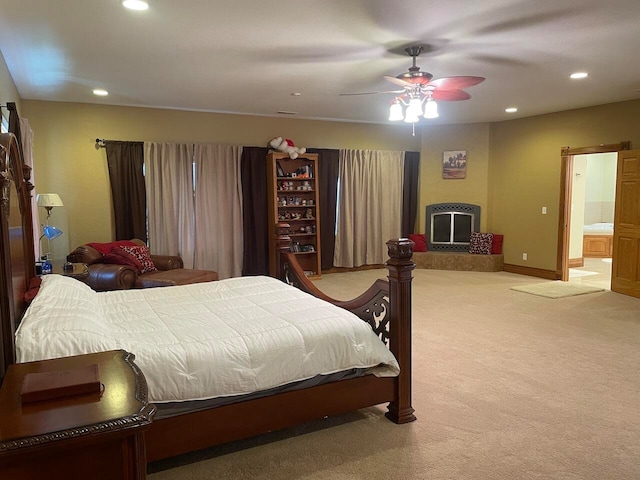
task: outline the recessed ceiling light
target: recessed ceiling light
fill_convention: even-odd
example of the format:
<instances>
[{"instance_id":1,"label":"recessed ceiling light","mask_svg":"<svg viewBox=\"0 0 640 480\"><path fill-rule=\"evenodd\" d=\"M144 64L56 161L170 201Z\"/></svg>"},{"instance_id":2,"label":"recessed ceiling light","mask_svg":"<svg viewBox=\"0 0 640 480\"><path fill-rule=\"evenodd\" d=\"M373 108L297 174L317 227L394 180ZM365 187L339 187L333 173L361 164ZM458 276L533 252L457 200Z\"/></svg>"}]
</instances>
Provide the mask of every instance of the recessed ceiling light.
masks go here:
<instances>
[{"instance_id":1,"label":"recessed ceiling light","mask_svg":"<svg viewBox=\"0 0 640 480\"><path fill-rule=\"evenodd\" d=\"M100 96L106 96L109 94L108 91L107 91L103 89L94 89L93 92L95 95Z\"/></svg>"},{"instance_id":2,"label":"recessed ceiling light","mask_svg":"<svg viewBox=\"0 0 640 480\"><path fill-rule=\"evenodd\" d=\"M575 72L570 75L570 78L575 79L582 79L588 77L589 74L586 72Z\"/></svg>"},{"instance_id":3,"label":"recessed ceiling light","mask_svg":"<svg viewBox=\"0 0 640 480\"><path fill-rule=\"evenodd\" d=\"M294 92L289 95L293 96L298 97L302 95L302 94L298 92Z\"/></svg>"},{"instance_id":4,"label":"recessed ceiling light","mask_svg":"<svg viewBox=\"0 0 640 480\"><path fill-rule=\"evenodd\" d=\"M519 110L515 107L509 107L505 109L505 112L510 113L514 113L518 111Z\"/></svg>"},{"instance_id":5,"label":"recessed ceiling light","mask_svg":"<svg viewBox=\"0 0 640 480\"><path fill-rule=\"evenodd\" d=\"M149 7L148 3L144 1L140 0L123 0L122 5L126 8L133 10L139 10L137 11L147 10Z\"/></svg>"}]
</instances>

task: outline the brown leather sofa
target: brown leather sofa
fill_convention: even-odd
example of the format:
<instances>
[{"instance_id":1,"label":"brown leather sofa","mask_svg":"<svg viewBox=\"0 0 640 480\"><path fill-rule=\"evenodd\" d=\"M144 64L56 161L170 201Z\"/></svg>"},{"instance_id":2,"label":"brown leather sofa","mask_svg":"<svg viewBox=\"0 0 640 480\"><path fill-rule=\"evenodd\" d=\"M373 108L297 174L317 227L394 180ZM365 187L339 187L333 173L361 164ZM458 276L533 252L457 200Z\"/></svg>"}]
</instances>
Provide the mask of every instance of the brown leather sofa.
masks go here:
<instances>
[{"instance_id":1,"label":"brown leather sofa","mask_svg":"<svg viewBox=\"0 0 640 480\"><path fill-rule=\"evenodd\" d=\"M151 259L158 270L141 274L134 268L128 265L120 265L103 263L103 255L96 249L86 244L77 248L67 256L67 261L75 263L84 263L88 265L88 277L81 280L97 291L124 290L134 288L146 288L179 285L219 280L216 271L183 269L183 262L180 256L156 255L151 254ZM140 239L131 240L138 245L146 245Z\"/></svg>"}]
</instances>

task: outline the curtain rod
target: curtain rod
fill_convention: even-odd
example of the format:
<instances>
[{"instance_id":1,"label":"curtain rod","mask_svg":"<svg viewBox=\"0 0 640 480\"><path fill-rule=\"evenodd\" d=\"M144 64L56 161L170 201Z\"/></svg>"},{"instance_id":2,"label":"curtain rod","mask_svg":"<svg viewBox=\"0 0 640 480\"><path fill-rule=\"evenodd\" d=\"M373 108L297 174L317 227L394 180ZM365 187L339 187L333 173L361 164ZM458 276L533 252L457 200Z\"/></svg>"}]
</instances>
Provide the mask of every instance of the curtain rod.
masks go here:
<instances>
[{"instance_id":1,"label":"curtain rod","mask_svg":"<svg viewBox=\"0 0 640 480\"><path fill-rule=\"evenodd\" d=\"M103 138L96 138L95 140L96 148L106 148L107 143L111 142L116 143L142 143L144 142L138 141L128 141L114 140L110 140Z\"/></svg>"}]
</instances>

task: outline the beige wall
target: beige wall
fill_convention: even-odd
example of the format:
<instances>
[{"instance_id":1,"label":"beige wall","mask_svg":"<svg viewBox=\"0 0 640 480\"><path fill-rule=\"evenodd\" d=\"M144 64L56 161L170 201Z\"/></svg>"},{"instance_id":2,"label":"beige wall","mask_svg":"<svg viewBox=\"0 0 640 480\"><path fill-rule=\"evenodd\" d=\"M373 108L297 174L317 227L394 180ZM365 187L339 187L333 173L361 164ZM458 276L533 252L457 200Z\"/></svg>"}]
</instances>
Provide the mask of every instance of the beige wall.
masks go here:
<instances>
[{"instance_id":1,"label":"beige wall","mask_svg":"<svg viewBox=\"0 0 640 480\"><path fill-rule=\"evenodd\" d=\"M420 170L418 218L417 229L418 233L425 233L426 223L426 206L433 203L456 202L480 205L481 209L481 231L487 231L489 218L488 190L489 152L489 124L464 124L466 125L430 126L422 127L421 165ZM451 150L467 150L467 170L465 179L442 179L443 152Z\"/></svg>"},{"instance_id":2,"label":"beige wall","mask_svg":"<svg viewBox=\"0 0 640 480\"><path fill-rule=\"evenodd\" d=\"M65 208L55 209L56 225L65 231L66 236L56 239L53 257L59 257L63 251L89 241L110 241L113 237L111 203L105 150L95 148L95 139L182 142L204 142L264 146L274 136L285 136L294 140L298 146L325 148L364 148L386 150L420 150L419 140L406 125L390 126L301 120L169 110L23 100L23 115L29 119L35 135L34 161L37 180L36 193L48 191L61 194Z\"/></svg>"},{"instance_id":3,"label":"beige wall","mask_svg":"<svg viewBox=\"0 0 640 480\"><path fill-rule=\"evenodd\" d=\"M617 169L617 154L613 153L604 153L602 154L580 155L586 158L586 175L584 224L590 224L604 222L613 223L614 219L615 196Z\"/></svg>"},{"instance_id":4,"label":"beige wall","mask_svg":"<svg viewBox=\"0 0 640 480\"><path fill-rule=\"evenodd\" d=\"M5 105L9 102L15 102L18 109L18 113L21 114L21 101L13 80L1 52L0 53L0 104ZM3 114L8 117L8 113L3 107Z\"/></svg>"},{"instance_id":5,"label":"beige wall","mask_svg":"<svg viewBox=\"0 0 640 480\"><path fill-rule=\"evenodd\" d=\"M505 235L504 242L505 263L556 271L561 163L560 152L563 146L578 147L616 143L627 140L637 147L640 143L640 100L629 101L491 124L490 132L489 203L491 230ZM542 215L540 211L543 206L547 207L548 215ZM522 252L528 253L528 261L522 261Z\"/></svg>"}]
</instances>

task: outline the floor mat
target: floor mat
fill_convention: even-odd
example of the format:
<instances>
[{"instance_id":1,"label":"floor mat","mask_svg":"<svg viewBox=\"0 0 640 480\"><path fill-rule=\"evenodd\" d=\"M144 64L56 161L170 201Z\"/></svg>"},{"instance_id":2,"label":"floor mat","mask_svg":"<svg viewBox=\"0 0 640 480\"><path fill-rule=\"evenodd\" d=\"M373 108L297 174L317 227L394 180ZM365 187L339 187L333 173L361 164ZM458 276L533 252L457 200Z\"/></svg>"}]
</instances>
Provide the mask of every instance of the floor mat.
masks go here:
<instances>
[{"instance_id":1,"label":"floor mat","mask_svg":"<svg viewBox=\"0 0 640 480\"><path fill-rule=\"evenodd\" d=\"M605 289L601 288L559 281L555 281L551 282L547 282L520 286L511 287L512 290L550 298L560 298L599 292L605 291Z\"/></svg>"}]
</instances>

